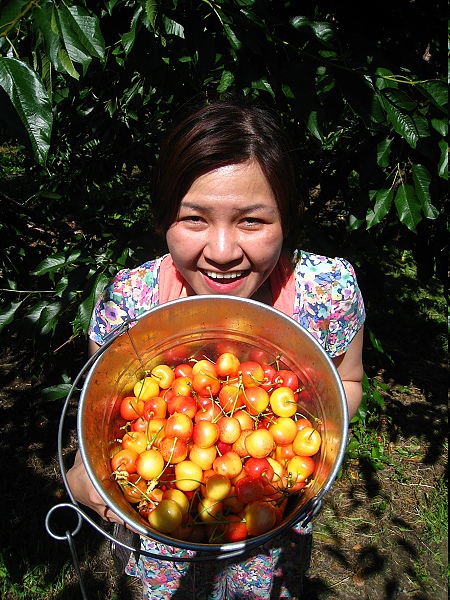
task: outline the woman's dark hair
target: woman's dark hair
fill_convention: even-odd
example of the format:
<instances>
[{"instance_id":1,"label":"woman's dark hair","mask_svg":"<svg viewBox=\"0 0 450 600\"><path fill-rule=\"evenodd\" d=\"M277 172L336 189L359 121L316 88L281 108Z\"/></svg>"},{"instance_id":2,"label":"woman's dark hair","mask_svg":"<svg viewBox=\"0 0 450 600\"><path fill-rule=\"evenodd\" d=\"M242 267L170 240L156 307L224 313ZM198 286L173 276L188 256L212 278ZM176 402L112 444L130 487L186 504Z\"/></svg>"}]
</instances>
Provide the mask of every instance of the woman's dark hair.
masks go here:
<instances>
[{"instance_id":1,"label":"woman's dark hair","mask_svg":"<svg viewBox=\"0 0 450 600\"><path fill-rule=\"evenodd\" d=\"M160 234L165 234L176 219L181 201L195 180L200 176L222 166L242 163L253 160L259 164L274 194L280 212L285 242L294 233L303 206L298 185L298 171L293 148L286 133L275 114L268 109L231 101L217 101L204 106L189 115L171 130L161 147L152 202L155 224Z\"/></svg>"}]
</instances>

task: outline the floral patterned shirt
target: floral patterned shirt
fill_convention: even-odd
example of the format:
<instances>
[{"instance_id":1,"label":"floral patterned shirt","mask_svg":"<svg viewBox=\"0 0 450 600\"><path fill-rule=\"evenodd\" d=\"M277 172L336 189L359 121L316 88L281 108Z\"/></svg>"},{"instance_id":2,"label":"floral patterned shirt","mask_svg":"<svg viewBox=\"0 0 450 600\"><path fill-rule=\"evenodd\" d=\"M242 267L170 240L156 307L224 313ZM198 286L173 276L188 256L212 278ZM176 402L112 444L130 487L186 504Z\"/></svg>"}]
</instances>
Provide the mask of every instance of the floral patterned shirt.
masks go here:
<instances>
[{"instance_id":1,"label":"floral patterned shirt","mask_svg":"<svg viewBox=\"0 0 450 600\"><path fill-rule=\"evenodd\" d=\"M345 352L353 338L365 321L365 310L362 297L352 265L344 259L327 257L307 252L300 251L294 268L295 284L294 313L293 318L316 338L330 357L335 357ZM101 346L114 328L127 320L136 318L159 304L159 273L163 256L133 269L125 269L119 272L105 289L99 299L94 310L89 330L89 337Z\"/></svg>"}]
</instances>

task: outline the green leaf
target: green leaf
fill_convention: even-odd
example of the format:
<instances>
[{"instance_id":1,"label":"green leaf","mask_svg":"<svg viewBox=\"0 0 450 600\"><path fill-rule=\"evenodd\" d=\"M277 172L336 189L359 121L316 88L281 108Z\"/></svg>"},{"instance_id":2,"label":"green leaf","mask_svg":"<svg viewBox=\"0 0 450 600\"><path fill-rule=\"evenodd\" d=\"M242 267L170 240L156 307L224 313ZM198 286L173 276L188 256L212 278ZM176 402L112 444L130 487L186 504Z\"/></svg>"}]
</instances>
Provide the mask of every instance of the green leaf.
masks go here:
<instances>
[{"instance_id":1,"label":"green leaf","mask_svg":"<svg viewBox=\"0 0 450 600\"><path fill-rule=\"evenodd\" d=\"M8 95L28 134L35 159L40 165L45 165L49 149L53 120L52 109L48 95L42 82L38 76L25 62L9 57L0 57L0 85Z\"/></svg>"},{"instance_id":2,"label":"green leaf","mask_svg":"<svg viewBox=\"0 0 450 600\"><path fill-rule=\"evenodd\" d=\"M4 327L13 321L17 312L22 305L23 301L17 302L12 302L8 304L5 308L0 311L0 333Z\"/></svg>"},{"instance_id":3,"label":"green leaf","mask_svg":"<svg viewBox=\"0 0 450 600\"><path fill-rule=\"evenodd\" d=\"M293 92L291 88L288 84L284 83L282 85L282 91L285 97L292 99L296 98L295 97Z\"/></svg>"},{"instance_id":4,"label":"green leaf","mask_svg":"<svg viewBox=\"0 0 450 600\"><path fill-rule=\"evenodd\" d=\"M441 136L446 137L448 134L448 123L447 119L442 119L432 118L431 121L432 126Z\"/></svg>"},{"instance_id":5,"label":"green leaf","mask_svg":"<svg viewBox=\"0 0 450 600\"><path fill-rule=\"evenodd\" d=\"M380 460L380 450L378 446L373 446L371 450L371 458L374 460Z\"/></svg>"},{"instance_id":6,"label":"green leaf","mask_svg":"<svg viewBox=\"0 0 450 600\"><path fill-rule=\"evenodd\" d=\"M365 220L363 219L358 218L354 215L349 215L347 230L350 232L355 231L362 226L365 222Z\"/></svg>"},{"instance_id":7,"label":"green leaf","mask_svg":"<svg viewBox=\"0 0 450 600\"><path fill-rule=\"evenodd\" d=\"M81 64L85 73L93 57L100 59L104 57L105 47L103 37L100 31L98 18L90 16L84 8L77 6L66 7L64 4L59 7L55 7L55 16L58 27L58 32L60 36L64 47L71 61ZM69 70L68 74L73 74Z\"/></svg>"},{"instance_id":8,"label":"green leaf","mask_svg":"<svg viewBox=\"0 0 450 600\"><path fill-rule=\"evenodd\" d=\"M230 26L229 24L224 23L223 26L231 47L234 51L239 51L242 47L242 43L233 30Z\"/></svg>"},{"instance_id":9,"label":"green leaf","mask_svg":"<svg viewBox=\"0 0 450 600\"><path fill-rule=\"evenodd\" d=\"M375 404L383 408L385 404L383 395L376 389L372 389L372 399Z\"/></svg>"},{"instance_id":10,"label":"green leaf","mask_svg":"<svg viewBox=\"0 0 450 600\"><path fill-rule=\"evenodd\" d=\"M405 139L412 148L416 148L419 137L416 126L411 116L405 113L399 108L391 103L387 97L383 103L389 120L393 128L401 137Z\"/></svg>"},{"instance_id":11,"label":"green leaf","mask_svg":"<svg viewBox=\"0 0 450 600\"><path fill-rule=\"evenodd\" d=\"M306 121L306 125L309 131L322 143L324 142L323 130L322 126L323 122L323 111L319 109L320 110L311 110L308 117Z\"/></svg>"},{"instance_id":12,"label":"green leaf","mask_svg":"<svg viewBox=\"0 0 450 600\"><path fill-rule=\"evenodd\" d=\"M97 16L92 16L82 7L73 5L67 9L69 14L66 13L66 19L64 22L65 29L69 34L68 28L70 27L69 39L74 43L75 50L82 49L92 57L100 59L104 58L105 54L105 44L103 36L100 30L99 21Z\"/></svg>"},{"instance_id":13,"label":"green leaf","mask_svg":"<svg viewBox=\"0 0 450 600\"><path fill-rule=\"evenodd\" d=\"M355 113L362 118L368 127L371 127L373 122L382 122L386 119L384 112L380 107L380 103L370 81L354 73L349 73L345 72L336 72L336 81L340 89L343 96Z\"/></svg>"},{"instance_id":14,"label":"green leaf","mask_svg":"<svg viewBox=\"0 0 450 600\"><path fill-rule=\"evenodd\" d=\"M401 183L397 190L394 201L400 221L409 229L415 233L416 233L416 225L421 221L421 206L414 192L413 185Z\"/></svg>"},{"instance_id":15,"label":"green leaf","mask_svg":"<svg viewBox=\"0 0 450 600\"><path fill-rule=\"evenodd\" d=\"M398 89L398 84L395 80L394 75L392 71L384 67L380 67L375 70L375 74L373 78L373 84L378 90L382 90L387 88L391 88Z\"/></svg>"},{"instance_id":16,"label":"green leaf","mask_svg":"<svg viewBox=\"0 0 450 600\"><path fill-rule=\"evenodd\" d=\"M373 210L371 209L368 210L366 218L366 228L369 229L374 226L381 222L381 221L388 213L390 209L394 195L394 191L391 189L381 189L376 193L375 198L375 202Z\"/></svg>"},{"instance_id":17,"label":"green leaf","mask_svg":"<svg viewBox=\"0 0 450 600\"><path fill-rule=\"evenodd\" d=\"M59 50L61 46L57 23L56 22L52 3L46 3L41 6L39 10L34 11L32 24L36 38L40 39L42 45L45 52L45 56L57 71L62 72L66 69L61 65L59 58Z\"/></svg>"},{"instance_id":18,"label":"green leaf","mask_svg":"<svg viewBox=\"0 0 450 600\"><path fill-rule=\"evenodd\" d=\"M133 47L135 40L135 31L131 30L130 32L124 33L121 37L122 44L125 54L127 56Z\"/></svg>"},{"instance_id":19,"label":"green leaf","mask_svg":"<svg viewBox=\"0 0 450 600\"><path fill-rule=\"evenodd\" d=\"M142 12L142 8L143 7L139 6L134 13L131 23L130 32L124 33L121 37L122 45L126 56L128 56L134 45L136 37L137 24L138 24L140 16Z\"/></svg>"},{"instance_id":20,"label":"green leaf","mask_svg":"<svg viewBox=\"0 0 450 600\"><path fill-rule=\"evenodd\" d=\"M265 30L266 26L264 20L259 17L255 12L255 11L251 9L249 10L245 8L243 8L240 12L250 21L254 24L260 29Z\"/></svg>"},{"instance_id":21,"label":"green leaf","mask_svg":"<svg viewBox=\"0 0 450 600\"><path fill-rule=\"evenodd\" d=\"M64 383L52 386L43 389L41 393L42 396L45 401L54 401L63 398L67 397L71 389L71 384L67 383Z\"/></svg>"},{"instance_id":22,"label":"green leaf","mask_svg":"<svg viewBox=\"0 0 450 600\"><path fill-rule=\"evenodd\" d=\"M331 24L324 22L316 22L311 20L304 16L298 16L291 19L289 22L295 29L303 32L327 45L331 45L335 38L335 29Z\"/></svg>"},{"instance_id":23,"label":"green leaf","mask_svg":"<svg viewBox=\"0 0 450 600\"><path fill-rule=\"evenodd\" d=\"M356 438L352 438L349 442L347 446L347 452L353 452L357 450L358 450L359 446L360 445L358 440ZM355 422L359 421L361 419L355 419L356 415L355 414L354 421L352 418L352 423Z\"/></svg>"},{"instance_id":24,"label":"green leaf","mask_svg":"<svg viewBox=\"0 0 450 600\"><path fill-rule=\"evenodd\" d=\"M427 119L423 115L416 113L412 115L412 116L416 129L419 138L426 138L430 137L430 132Z\"/></svg>"},{"instance_id":25,"label":"green leaf","mask_svg":"<svg viewBox=\"0 0 450 600\"><path fill-rule=\"evenodd\" d=\"M61 198L61 194L52 191L48 189L42 189L37 192L34 196L35 197L39 197L54 200L58 200Z\"/></svg>"},{"instance_id":26,"label":"green leaf","mask_svg":"<svg viewBox=\"0 0 450 600\"><path fill-rule=\"evenodd\" d=\"M266 77L262 77L258 80L254 80L251 84L253 89L263 90L269 92L274 98L274 92L271 85L267 79Z\"/></svg>"},{"instance_id":27,"label":"green leaf","mask_svg":"<svg viewBox=\"0 0 450 600\"><path fill-rule=\"evenodd\" d=\"M158 4L157 0L147 0L145 4L145 10L146 16L149 22L153 29L155 28L156 17L158 9Z\"/></svg>"},{"instance_id":28,"label":"green leaf","mask_svg":"<svg viewBox=\"0 0 450 600\"><path fill-rule=\"evenodd\" d=\"M370 114L371 121L377 124L385 122L386 118L385 112L381 101L378 95L374 94L371 99Z\"/></svg>"},{"instance_id":29,"label":"green leaf","mask_svg":"<svg viewBox=\"0 0 450 600\"><path fill-rule=\"evenodd\" d=\"M48 257L41 262L31 273L33 275L42 275L48 273L53 273L58 270L65 266L73 263L77 261L81 254L81 250L72 250L67 257L65 252L60 252Z\"/></svg>"},{"instance_id":30,"label":"green leaf","mask_svg":"<svg viewBox=\"0 0 450 600\"><path fill-rule=\"evenodd\" d=\"M62 297L68 286L69 282L69 281L68 277L64 276L57 282L57 285L55 286L54 295L57 297Z\"/></svg>"},{"instance_id":31,"label":"green leaf","mask_svg":"<svg viewBox=\"0 0 450 600\"><path fill-rule=\"evenodd\" d=\"M224 92L232 86L234 82L234 75L231 71L225 70L222 73L220 81L218 86L217 89L218 92Z\"/></svg>"},{"instance_id":32,"label":"green leaf","mask_svg":"<svg viewBox=\"0 0 450 600\"><path fill-rule=\"evenodd\" d=\"M78 307L77 320L86 336L89 327L90 321L97 299L109 281L109 277L103 273L99 273L94 281L92 289L89 295Z\"/></svg>"},{"instance_id":33,"label":"green leaf","mask_svg":"<svg viewBox=\"0 0 450 600\"><path fill-rule=\"evenodd\" d=\"M367 416L367 406L365 398L363 397L362 401L359 407L358 408L357 412L354 416L351 421L351 423L360 423L364 424L366 422ZM359 441L357 441L356 448L360 447L359 446ZM351 438L354 439L356 438Z\"/></svg>"},{"instance_id":34,"label":"green leaf","mask_svg":"<svg viewBox=\"0 0 450 600\"><path fill-rule=\"evenodd\" d=\"M41 332L44 336L56 328L58 321L58 317L62 310L62 306L60 302L54 302L48 303L43 308L39 316L39 325L41 328Z\"/></svg>"},{"instance_id":35,"label":"green leaf","mask_svg":"<svg viewBox=\"0 0 450 600\"><path fill-rule=\"evenodd\" d=\"M22 7L27 4L26 0L14 0L16 1L4 2L1 8L0 19L0 34L12 24L22 12ZM0 1L0 5L2 4Z\"/></svg>"},{"instance_id":36,"label":"green leaf","mask_svg":"<svg viewBox=\"0 0 450 600\"><path fill-rule=\"evenodd\" d=\"M415 192L421 204L425 217L431 219L436 219L440 212L432 205L430 190L431 176L428 170L422 164L412 164L412 170Z\"/></svg>"},{"instance_id":37,"label":"green leaf","mask_svg":"<svg viewBox=\"0 0 450 600\"><path fill-rule=\"evenodd\" d=\"M379 353L384 354L384 350L380 340L376 337L373 331L369 329L369 335L372 345ZM366 382L368 385L368 378Z\"/></svg>"},{"instance_id":38,"label":"green leaf","mask_svg":"<svg viewBox=\"0 0 450 600\"><path fill-rule=\"evenodd\" d=\"M34 323L38 323L41 313L47 305L49 303L45 300L39 300L38 302L29 309L26 315L27 319L31 320L33 324Z\"/></svg>"},{"instance_id":39,"label":"green leaf","mask_svg":"<svg viewBox=\"0 0 450 600\"><path fill-rule=\"evenodd\" d=\"M386 168L389 164L391 149L393 139L387 138L381 142L377 146L377 164L382 168Z\"/></svg>"},{"instance_id":40,"label":"green leaf","mask_svg":"<svg viewBox=\"0 0 450 600\"><path fill-rule=\"evenodd\" d=\"M164 15L163 20L165 28L167 35L173 35L184 39L185 36L184 31L184 27L180 24L174 20Z\"/></svg>"},{"instance_id":41,"label":"green leaf","mask_svg":"<svg viewBox=\"0 0 450 600\"><path fill-rule=\"evenodd\" d=\"M316 92L315 71L301 63L295 62L288 65L282 73L282 79L288 87L285 87L284 94L293 98L291 105L293 114L304 122L311 133L322 143L324 139L322 127L323 121L323 109L318 99Z\"/></svg>"},{"instance_id":42,"label":"green leaf","mask_svg":"<svg viewBox=\"0 0 450 600\"><path fill-rule=\"evenodd\" d=\"M435 106L445 113L447 112L448 100L448 86L444 82L440 81L427 81L421 83L416 86L418 90L422 92L426 98L432 102Z\"/></svg>"},{"instance_id":43,"label":"green leaf","mask_svg":"<svg viewBox=\"0 0 450 600\"><path fill-rule=\"evenodd\" d=\"M328 72L322 68L317 69L316 82L316 88L318 97L325 95L328 95L329 92L335 88L336 81L332 74Z\"/></svg>"},{"instance_id":44,"label":"green leaf","mask_svg":"<svg viewBox=\"0 0 450 600\"><path fill-rule=\"evenodd\" d=\"M446 180L448 179L448 143L443 139L438 143L441 153L438 165L438 172L439 176Z\"/></svg>"},{"instance_id":45,"label":"green leaf","mask_svg":"<svg viewBox=\"0 0 450 600\"><path fill-rule=\"evenodd\" d=\"M80 76L75 67L69 55L65 49L59 46L58 50L58 54L59 62L67 73L78 81Z\"/></svg>"},{"instance_id":46,"label":"green leaf","mask_svg":"<svg viewBox=\"0 0 450 600\"><path fill-rule=\"evenodd\" d=\"M390 88L385 88L383 91L383 96L388 99L391 104L397 108L407 112L411 112L415 110L417 106L415 102L410 99L402 90Z\"/></svg>"}]
</instances>

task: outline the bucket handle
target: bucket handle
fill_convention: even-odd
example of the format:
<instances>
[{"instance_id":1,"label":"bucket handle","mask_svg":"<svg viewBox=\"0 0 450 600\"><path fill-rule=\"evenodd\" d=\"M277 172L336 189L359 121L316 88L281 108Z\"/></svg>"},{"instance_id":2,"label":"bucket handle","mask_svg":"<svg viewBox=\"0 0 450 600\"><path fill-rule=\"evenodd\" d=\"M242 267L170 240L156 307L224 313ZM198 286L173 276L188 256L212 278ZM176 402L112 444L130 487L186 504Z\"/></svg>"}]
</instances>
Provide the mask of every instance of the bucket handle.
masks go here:
<instances>
[{"instance_id":1,"label":"bucket handle","mask_svg":"<svg viewBox=\"0 0 450 600\"><path fill-rule=\"evenodd\" d=\"M62 479L71 502L58 503L48 511L45 521L45 526L48 533L52 538L58 541L68 541L77 573L80 580L80 587L82 587L81 575L72 538L80 531L83 520L112 543L117 544L129 551L147 556L152 559L176 562L194 562L209 561L214 559L221 560L241 556L258 546L261 542L252 543L250 539L242 543L228 544L229 549L225 550L209 551L204 555L197 553L189 556L165 555L153 553L143 549L130 546L104 530L89 516L80 508L69 487L67 479L63 453L63 438L64 424L70 402L79 382L86 372L117 337L128 331L137 318L133 318L121 323L106 336L106 341L86 362L74 380L65 400L60 419L58 431L58 458ZM77 512L78 524L73 532L66 531L64 535L59 535L52 530L50 522L55 511L64 508ZM321 508L321 500L316 497L310 501L310 506L305 519L301 523L302 527L306 526ZM293 521L292 526L297 523Z\"/></svg>"},{"instance_id":2,"label":"bucket handle","mask_svg":"<svg viewBox=\"0 0 450 600\"><path fill-rule=\"evenodd\" d=\"M205 556L197 553L193 556L181 556L156 554L143 549L130 546L107 532L80 508L70 489L67 479L66 469L63 452L63 436L65 420L70 402L79 382L92 365L114 340L117 336L125 333L136 319L130 319L117 327L107 336L107 340L86 362L74 380L63 405L58 431L58 457L61 475L65 488L70 499L70 502L56 504L48 511L45 521L45 526L48 533L52 538L58 541L68 541L71 548L74 560L75 568L79 569L73 545L73 537L80 531L83 520L93 527L94 529L113 543L117 544L132 552L141 554L153 559L180 562L208 561L214 559L234 558L242 555L251 550L258 544L249 542L242 543L228 544L230 548L226 550L213 552L209 551ZM70 532L66 531L64 535L60 535L53 531L50 522L55 511L60 509L69 509L77 512L78 524L74 531Z\"/></svg>"},{"instance_id":3,"label":"bucket handle","mask_svg":"<svg viewBox=\"0 0 450 600\"><path fill-rule=\"evenodd\" d=\"M73 503L67 502L54 505L47 513L45 521L45 526L48 534L57 541L66 541L74 536L80 531L83 520L87 522L91 527L111 542L119 545L132 553L137 553L156 560L162 560L172 562L203 562L215 559L221 560L225 559L238 557L252 549L247 546L239 544L234 545L233 549L214 553L209 552L205 555L197 554L190 556L165 555L153 553L149 551L129 545L119 540L101 527L77 505ZM52 529L51 524L51 520L57 510L68 509L77 512L78 524L73 532L65 531L64 535L59 534Z\"/></svg>"}]
</instances>

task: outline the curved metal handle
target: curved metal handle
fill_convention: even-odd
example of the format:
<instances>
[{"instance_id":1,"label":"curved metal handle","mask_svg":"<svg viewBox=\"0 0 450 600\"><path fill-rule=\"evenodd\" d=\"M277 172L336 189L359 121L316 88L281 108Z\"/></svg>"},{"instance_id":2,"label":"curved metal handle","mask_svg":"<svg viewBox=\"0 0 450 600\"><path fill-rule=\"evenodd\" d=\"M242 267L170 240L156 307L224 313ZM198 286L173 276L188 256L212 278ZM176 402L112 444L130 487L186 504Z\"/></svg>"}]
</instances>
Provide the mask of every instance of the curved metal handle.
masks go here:
<instances>
[{"instance_id":1,"label":"curved metal handle","mask_svg":"<svg viewBox=\"0 0 450 600\"><path fill-rule=\"evenodd\" d=\"M175 562L186 562L219 560L238 557L243 555L254 549L260 542L253 543L248 540L244 543L229 544L229 549L222 548L214 551L208 551L203 555L201 550L190 556L180 556L172 554L166 555L152 553L142 549L129 546L104 530L80 508L70 489L67 479L63 453L63 430L69 404L80 380L99 357L117 337L129 330L132 325L137 319L130 319L117 327L107 336L107 340L87 361L75 379L66 398L60 419L58 434L58 455L61 474L63 482L71 502L58 504L51 508L47 514L46 521L46 528L50 536L59 541L68 540L79 532L83 520L90 524L94 529L112 542L132 552L142 554L156 560L165 560ZM52 531L50 524L51 517L55 511L62 508L67 508L75 511L78 516L78 525L72 533L67 532L63 535L58 535ZM309 511L306 518L301 524L305 527L320 509L321 501L314 498L310 503Z\"/></svg>"},{"instance_id":2,"label":"curved metal handle","mask_svg":"<svg viewBox=\"0 0 450 600\"><path fill-rule=\"evenodd\" d=\"M311 509L308 513L306 518L302 521L301 520L301 525L302 527L306 527L310 522L318 513L321 510L322 506L322 500L316 497L312 499L311 504L312 504Z\"/></svg>"},{"instance_id":3,"label":"curved metal handle","mask_svg":"<svg viewBox=\"0 0 450 600\"><path fill-rule=\"evenodd\" d=\"M253 549L253 545L246 544L241 547L236 547L216 553L210 552L205 556L196 554L192 556L181 557L174 555L165 555L152 553L142 549L129 546L108 533L102 528L80 508L68 485L63 453L63 433L65 420L70 402L80 380L103 352L107 349L116 338L128 330L136 319L131 319L119 325L107 336L107 340L87 361L76 377L68 393L63 406L58 429L58 457L60 470L64 485L71 502L57 504L48 511L45 522L46 529L50 536L59 541L64 541L78 533L84 520L91 525L94 529L112 542L121 546L130 551L139 553L154 559L181 562L206 561L216 559L235 558ZM73 532L67 532L63 535L55 534L50 525L50 521L54 512L63 508L74 510L78 516L78 525Z\"/></svg>"},{"instance_id":4,"label":"curved metal handle","mask_svg":"<svg viewBox=\"0 0 450 600\"><path fill-rule=\"evenodd\" d=\"M75 504L69 503L61 503L54 506L48 511L45 521L45 526L48 533L52 538L58 541L69 541L68 538L74 536L80 531L83 520L93 527L99 533L112 542L132 552L141 554L153 559L174 562L198 562L209 561L216 558L217 560L232 558L240 556L250 549L244 547L231 551L225 551L222 553L209 553L205 556L196 554L191 556L165 555L153 553L143 549L134 547L126 544L104 530L97 523ZM55 512L62 509L69 509L77 512L78 522L77 527L71 532L67 531L62 535L55 532L51 526L51 519Z\"/></svg>"}]
</instances>

